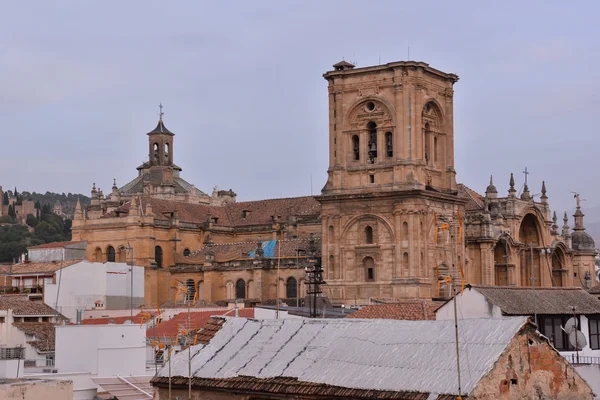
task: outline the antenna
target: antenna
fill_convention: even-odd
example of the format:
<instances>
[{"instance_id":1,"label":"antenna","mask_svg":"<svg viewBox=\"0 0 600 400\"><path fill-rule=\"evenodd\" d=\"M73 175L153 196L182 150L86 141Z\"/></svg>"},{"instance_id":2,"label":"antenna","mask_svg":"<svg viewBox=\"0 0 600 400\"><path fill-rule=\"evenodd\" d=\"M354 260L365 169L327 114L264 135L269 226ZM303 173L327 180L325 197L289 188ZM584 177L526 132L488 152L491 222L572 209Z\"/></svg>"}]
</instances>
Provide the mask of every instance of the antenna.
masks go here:
<instances>
[{"instance_id":1,"label":"antenna","mask_svg":"<svg viewBox=\"0 0 600 400\"><path fill-rule=\"evenodd\" d=\"M310 192L311 196L313 195L313 191L312 178L312 172L310 175Z\"/></svg>"},{"instance_id":2,"label":"antenna","mask_svg":"<svg viewBox=\"0 0 600 400\"><path fill-rule=\"evenodd\" d=\"M411 60L410 59L410 45L408 45L407 52L407 61Z\"/></svg>"}]
</instances>

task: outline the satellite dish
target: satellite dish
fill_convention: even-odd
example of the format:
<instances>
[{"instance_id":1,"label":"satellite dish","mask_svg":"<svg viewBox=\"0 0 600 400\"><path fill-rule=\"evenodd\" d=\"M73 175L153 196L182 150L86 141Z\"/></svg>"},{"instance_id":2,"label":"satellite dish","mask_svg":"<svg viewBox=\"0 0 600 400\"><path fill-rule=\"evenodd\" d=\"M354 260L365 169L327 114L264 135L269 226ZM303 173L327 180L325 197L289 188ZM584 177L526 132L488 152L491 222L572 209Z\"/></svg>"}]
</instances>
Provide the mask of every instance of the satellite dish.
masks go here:
<instances>
[{"instance_id":1,"label":"satellite dish","mask_svg":"<svg viewBox=\"0 0 600 400\"><path fill-rule=\"evenodd\" d=\"M587 342L585 336L581 331L577 330L573 330L572 332L568 334L569 341L574 348L579 351L580 350L587 345Z\"/></svg>"},{"instance_id":2,"label":"satellite dish","mask_svg":"<svg viewBox=\"0 0 600 400\"><path fill-rule=\"evenodd\" d=\"M572 332L577 329L577 322L576 318L572 317L565 323L565 325L563 329L568 335Z\"/></svg>"}]
</instances>

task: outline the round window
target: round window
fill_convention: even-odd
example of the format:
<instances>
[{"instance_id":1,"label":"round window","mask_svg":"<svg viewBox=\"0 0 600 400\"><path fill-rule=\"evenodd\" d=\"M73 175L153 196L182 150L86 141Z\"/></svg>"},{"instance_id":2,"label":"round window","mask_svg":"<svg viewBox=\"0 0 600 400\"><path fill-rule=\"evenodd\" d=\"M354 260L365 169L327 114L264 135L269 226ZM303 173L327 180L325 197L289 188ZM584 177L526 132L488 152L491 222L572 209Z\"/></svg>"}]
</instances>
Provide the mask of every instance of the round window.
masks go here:
<instances>
[{"instance_id":1,"label":"round window","mask_svg":"<svg viewBox=\"0 0 600 400\"><path fill-rule=\"evenodd\" d=\"M374 102L368 102L366 105L366 109L369 111L373 111L375 109L375 105Z\"/></svg>"}]
</instances>

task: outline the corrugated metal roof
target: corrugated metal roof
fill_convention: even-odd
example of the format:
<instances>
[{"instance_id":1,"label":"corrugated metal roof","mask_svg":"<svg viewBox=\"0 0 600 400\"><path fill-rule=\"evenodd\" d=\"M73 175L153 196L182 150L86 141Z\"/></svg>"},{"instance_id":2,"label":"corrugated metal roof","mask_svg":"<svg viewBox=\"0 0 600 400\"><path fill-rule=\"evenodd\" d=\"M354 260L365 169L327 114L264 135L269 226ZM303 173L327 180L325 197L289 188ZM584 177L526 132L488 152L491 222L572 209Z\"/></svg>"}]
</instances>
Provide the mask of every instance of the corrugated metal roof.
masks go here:
<instances>
[{"instance_id":1,"label":"corrugated metal roof","mask_svg":"<svg viewBox=\"0 0 600 400\"><path fill-rule=\"evenodd\" d=\"M454 321L411 321L344 319L340 320L303 319L259 320L240 318L228 318L209 344L193 346L192 370L194 378L225 379L243 376L264 379L279 377L295 378L300 381L356 389L367 390L445 394L457 394L456 361L454 335ZM487 373L518 331L527 323L527 318L464 320L460 322L461 373L464 393L470 393L481 378ZM174 357L172 376L188 376L188 355L181 353ZM168 377L168 369L163 369L158 376Z\"/></svg>"}]
</instances>

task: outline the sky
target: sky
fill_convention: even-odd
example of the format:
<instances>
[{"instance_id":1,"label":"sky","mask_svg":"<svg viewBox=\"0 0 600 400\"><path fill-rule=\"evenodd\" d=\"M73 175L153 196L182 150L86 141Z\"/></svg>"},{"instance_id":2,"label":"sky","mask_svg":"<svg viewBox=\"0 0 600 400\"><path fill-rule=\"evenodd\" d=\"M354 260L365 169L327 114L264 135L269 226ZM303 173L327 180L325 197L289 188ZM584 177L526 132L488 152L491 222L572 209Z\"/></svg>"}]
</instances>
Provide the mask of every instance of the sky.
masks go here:
<instances>
[{"instance_id":1,"label":"sky","mask_svg":"<svg viewBox=\"0 0 600 400\"><path fill-rule=\"evenodd\" d=\"M0 30L0 121L1 131L0 184L9 189L89 194L93 181L108 194L114 177L121 186L136 176L136 168L148 156L147 133L157 125L159 103L164 104L164 124L175 133L174 162L183 168L182 177L209 194L214 186L236 191L239 201L318 194L326 181L328 134L327 83L321 75L343 58L361 67L408 59L426 62L436 69L460 75L455 87L454 122L457 180L483 194L492 174L501 196L507 192L510 172L514 172L518 190L523 184L523 168L528 167L531 193L538 194L545 179L551 207L560 212L574 209L573 191L581 192L584 208L596 211L600 221L600 187L597 183L597 118L600 101L600 79L597 18L600 2L524 1L483 2L334 1L113 1L91 2L59 1L5 2Z\"/></svg>"}]
</instances>

